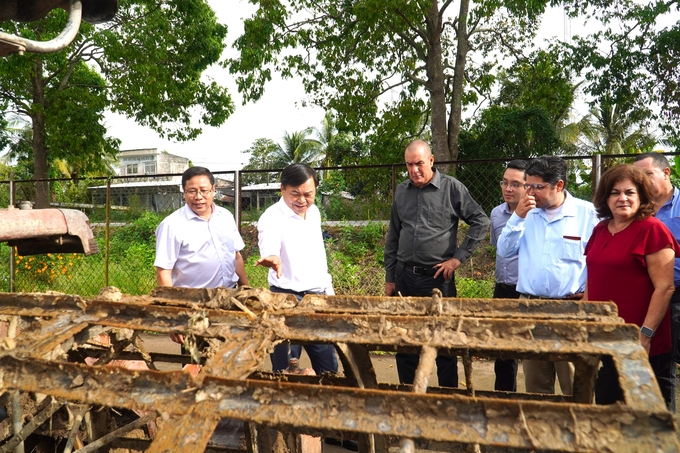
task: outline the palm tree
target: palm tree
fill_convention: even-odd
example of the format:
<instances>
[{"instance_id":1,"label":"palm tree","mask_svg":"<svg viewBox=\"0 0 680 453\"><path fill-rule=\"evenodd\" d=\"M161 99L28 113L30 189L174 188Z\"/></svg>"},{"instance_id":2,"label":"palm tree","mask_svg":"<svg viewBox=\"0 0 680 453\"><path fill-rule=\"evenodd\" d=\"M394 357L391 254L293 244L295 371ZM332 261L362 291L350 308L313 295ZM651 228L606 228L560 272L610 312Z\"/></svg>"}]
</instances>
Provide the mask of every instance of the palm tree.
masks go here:
<instances>
[{"instance_id":1,"label":"palm tree","mask_svg":"<svg viewBox=\"0 0 680 453\"><path fill-rule=\"evenodd\" d=\"M323 158L321 151L321 144L318 140L309 137L314 128L307 128L303 130L291 133L285 132L282 145L278 145L273 155L275 166L284 167L293 163L305 163L315 167Z\"/></svg>"},{"instance_id":2,"label":"palm tree","mask_svg":"<svg viewBox=\"0 0 680 453\"><path fill-rule=\"evenodd\" d=\"M616 104L601 100L599 106L590 108L590 127L583 131L582 146L590 153L615 154L629 154L650 150L657 142L657 138L647 130L645 126L640 124L633 115Z\"/></svg>"},{"instance_id":3,"label":"palm tree","mask_svg":"<svg viewBox=\"0 0 680 453\"><path fill-rule=\"evenodd\" d=\"M336 120L332 111L327 111L321 123L321 127L314 129L318 138L319 145L320 147L319 154L321 158L323 166L328 167L333 165L331 154L328 152L328 148L332 145L337 135Z\"/></svg>"}]
</instances>

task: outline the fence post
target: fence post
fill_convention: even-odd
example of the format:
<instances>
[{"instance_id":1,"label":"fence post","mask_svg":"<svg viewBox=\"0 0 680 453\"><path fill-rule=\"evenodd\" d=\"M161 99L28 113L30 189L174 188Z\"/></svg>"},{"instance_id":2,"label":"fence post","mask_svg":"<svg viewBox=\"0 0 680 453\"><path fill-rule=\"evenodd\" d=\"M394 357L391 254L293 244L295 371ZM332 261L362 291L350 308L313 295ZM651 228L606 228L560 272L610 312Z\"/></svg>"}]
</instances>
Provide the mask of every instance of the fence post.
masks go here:
<instances>
[{"instance_id":1,"label":"fence post","mask_svg":"<svg viewBox=\"0 0 680 453\"><path fill-rule=\"evenodd\" d=\"M241 207L241 172L238 170L236 170L234 180L235 184L234 191L234 211L235 219L238 229L239 233L241 233L241 220L242 216Z\"/></svg>"},{"instance_id":2,"label":"fence post","mask_svg":"<svg viewBox=\"0 0 680 453\"><path fill-rule=\"evenodd\" d=\"M592 157L593 174L592 181L592 192L594 195L599 184L601 176L602 158L602 154L594 154Z\"/></svg>"},{"instance_id":3,"label":"fence post","mask_svg":"<svg viewBox=\"0 0 680 453\"><path fill-rule=\"evenodd\" d=\"M396 179L396 167L397 166L393 165L391 167L392 190L391 195L392 193L392 199L394 199L394 195L396 191L397 182Z\"/></svg>"},{"instance_id":4,"label":"fence post","mask_svg":"<svg viewBox=\"0 0 680 453\"><path fill-rule=\"evenodd\" d=\"M104 287L109 287L109 253L110 225L110 214L111 198L110 200L111 192L111 180L110 177L107 181L106 191L105 214L105 252Z\"/></svg>"},{"instance_id":5,"label":"fence post","mask_svg":"<svg viewBox=\"0 0 680 453\"><path fill-rule=\"evenodd\" d=\"M10 272L10 286L9 291L13 293L15 290L15 260L16 250L13 245L10 249L10 267L9 265ZM15 196L14 183L13 179L10 179L9 184L9 206L14 206L15 200L14 201Z\"/></svg>"}]
</instances>

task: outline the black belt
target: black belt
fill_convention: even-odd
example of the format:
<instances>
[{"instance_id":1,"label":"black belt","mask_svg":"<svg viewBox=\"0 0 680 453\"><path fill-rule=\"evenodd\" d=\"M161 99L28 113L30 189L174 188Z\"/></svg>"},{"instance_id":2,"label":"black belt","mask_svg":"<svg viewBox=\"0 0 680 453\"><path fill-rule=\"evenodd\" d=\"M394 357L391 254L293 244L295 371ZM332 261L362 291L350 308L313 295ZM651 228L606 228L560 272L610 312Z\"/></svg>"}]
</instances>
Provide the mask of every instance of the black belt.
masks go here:
<instances>
[{"instance_id":1,"label":"black belt","mask_svg":"<svg viewBox=\"0 0 680 453\"><path fill-rule=\"evenodd\" d=\"M497 283L496 284L497 286L506 290L516 291L516 286L515 284Z\"/></svg>"},{"instance_id":2,"label":"black belt","mask_svg":"<svg viewBox=\"0 0 680 453\"><path fill-rule=\"evenodd\" d=\"M577 294L564 297L551 297L537 296L524 293L520 293L523 298L532 299L536 299L559 300L579 300L583 297L583 293L577 293Z\"/></svg>"},{"instance_id":3,"label":"black belt","mask_svg":"<svg viewBox=\"0 0 680 453\"><path fill-rule=\"evenodd\" d=\"M565 299L561 297L547 297L531 295L532 294L521 293L521 295L523 298L530 299Z\"/></svg>"},{"instance_id":4,"label":"black belt","mask_svg":"<svg viewBox=\"0 0 680 453\"><path fill-rule=\"evenodd\" d=\"M289 289L277 287L278 286L271 285L269 289L273 292L283 293L297 295L295 296L303 297L308 294L320 294L322 295L326 293L324 292L312 291L297 291Z\"/></svg>"},{"instance_id":5,"label":"black belt","mask_svg":"<svg viewBox=\"0 0 680 453\"><path fill-rule=\"evenodd\" d=\"M415 275L434 275L439 269L429 266L424 266L412 263L398 263L407 271Z\"/></svg>"}]
</instances>

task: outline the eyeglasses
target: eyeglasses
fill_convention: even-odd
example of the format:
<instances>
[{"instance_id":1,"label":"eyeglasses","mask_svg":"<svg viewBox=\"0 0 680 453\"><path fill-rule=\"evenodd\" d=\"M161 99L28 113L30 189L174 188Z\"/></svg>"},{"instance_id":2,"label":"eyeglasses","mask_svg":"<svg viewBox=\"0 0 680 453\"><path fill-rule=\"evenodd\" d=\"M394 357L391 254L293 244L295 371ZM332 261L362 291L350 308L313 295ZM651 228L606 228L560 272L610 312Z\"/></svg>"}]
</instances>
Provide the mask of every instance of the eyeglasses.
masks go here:
<instances>
[{"instance_id":1,"label":"eyeglasses","mask_svg":"<svg viewBox=\"0 0 680 453\"><path fill-rule=\"evenodd\" d=\"M524 184L524 188L527 190L532 189L535 191L539 191L551 185L552 184Z\"/></svg>"},{"instance_id":2,"label":"eyeglasses","mask_svg":"<svg viewBox=\"0 0 680 453\"><path fill-rule=\"evenodd\" d=\"M186 195L192 198L193 198L197 197L199 193L205 198L206 197L211 194L211 193L213 189L211 188L209 189L199 189L201 190L194 189L188 190L184 192L185 194Z\"/></svg>"},{"instance_id":3,"label":"eyeglasses","mask_svg":"<svg viewBox=\"0 0 680 453\"><path fill-rule=\"evenodd\" d=\"M500 186L503 188L509 187L508 186L514 190L517 190L519 189L524 185L516 182L510 183L506 181L500 181Z\"/></svg>"}]
</instances>

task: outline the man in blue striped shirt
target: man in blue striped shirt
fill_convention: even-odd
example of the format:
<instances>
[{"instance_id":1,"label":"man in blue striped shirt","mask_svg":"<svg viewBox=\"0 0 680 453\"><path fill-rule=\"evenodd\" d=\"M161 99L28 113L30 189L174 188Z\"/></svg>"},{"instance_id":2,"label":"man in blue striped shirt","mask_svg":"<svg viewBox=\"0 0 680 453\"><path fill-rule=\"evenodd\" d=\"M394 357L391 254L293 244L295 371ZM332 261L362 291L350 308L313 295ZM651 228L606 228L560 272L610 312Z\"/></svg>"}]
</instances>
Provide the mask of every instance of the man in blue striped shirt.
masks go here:
<instances>
[{"instance_id":1,"label":"man in blue striped shirt","mask_svg":"<svg viewBox=\"0 0 680 453\"><path fill-rule=\"evenodd\" d=\"M526 191L524 187L525 181L524 171L528 162L524 160L513 160L508 163L501 182L502 192L504 202L493 209L490 216L491 225L490 240L492 246L496 246L500 235L507 222L515 211L520 200ZM495 272L496 282L493 298L518 299L520 295L516 288L518 272L518 254L508 257L502 257L497 254ZM516 391L516 379L518 364L518 359L499 359L495 361L494 369L496 377L494 390L507 391Z\"/></svg>"}]
</instances>

